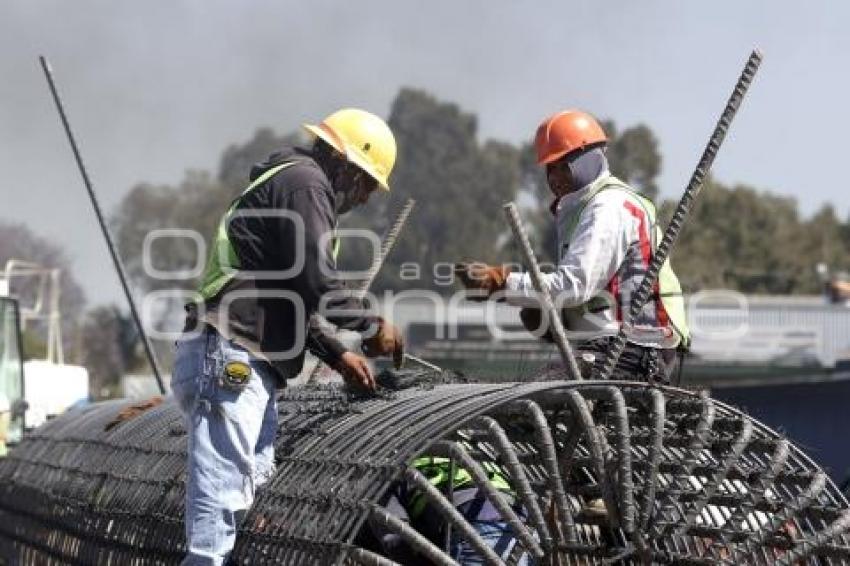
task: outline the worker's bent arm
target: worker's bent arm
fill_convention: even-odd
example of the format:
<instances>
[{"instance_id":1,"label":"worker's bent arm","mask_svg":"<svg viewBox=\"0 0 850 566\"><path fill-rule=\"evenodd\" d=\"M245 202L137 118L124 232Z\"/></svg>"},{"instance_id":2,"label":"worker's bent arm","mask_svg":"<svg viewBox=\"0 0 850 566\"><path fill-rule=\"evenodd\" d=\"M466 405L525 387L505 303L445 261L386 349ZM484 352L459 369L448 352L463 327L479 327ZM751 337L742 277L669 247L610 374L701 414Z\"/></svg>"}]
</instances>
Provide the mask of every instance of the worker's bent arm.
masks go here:
<instances>
[{"instance_id":1,"label":"worker's bent arm","mask_svg":"<svg viewBox=\"0 0 850 566\"><path fill-rule=\"evenodd\" d=\"M323 318L318 315L314 315L309 319L306 344L311 353L328 365L333 365L340 360L342 354L346 352L347 348L338 340L333 335L333 329Z\"/></svg>"},{"instance_id":2,"label":"worker's bent arm","mask_svg":"<svg viewBox=\"0 0 850 566\"><path fill-rule=\"evenodd\" d=\"M621 209L620 199L611 190L610 194L600 194L584 209L567 248L559 251L561 255L556 271L543 275L545 285L559 307L577 306L586 303L604 291L626 257L631 242L626 218ZM526 273L511 273L506 282L506 299L509 304L525 307L540 307L530 275Z\"/></svg>"}]
</instances>

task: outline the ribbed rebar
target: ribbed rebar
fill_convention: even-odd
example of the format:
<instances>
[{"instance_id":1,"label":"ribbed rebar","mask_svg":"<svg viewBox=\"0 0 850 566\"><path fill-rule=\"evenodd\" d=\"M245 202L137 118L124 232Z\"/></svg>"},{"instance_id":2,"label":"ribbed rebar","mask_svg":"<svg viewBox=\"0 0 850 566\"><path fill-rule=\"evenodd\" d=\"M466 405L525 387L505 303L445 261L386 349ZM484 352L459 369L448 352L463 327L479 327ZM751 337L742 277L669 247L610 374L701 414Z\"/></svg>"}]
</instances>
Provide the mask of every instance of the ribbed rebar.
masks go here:
<instances>
[{"instance_id":1,"label":"ribbed rebar","mask_svg":"<svg viewBox=\"0 0 850 566\"><path fill-rule=\"evenodd\" d=\"M629 323L636 319L653 292L661 268L668 258L690 213L732 122L762 61L762 52L753 49L718 121L700 159L666 229L660 242L654 252L646 273L637 290L631 297L627 316L612 344L594 369L594 379L606 379L610 378L626 344Z\"/></svg>"},{"instance_id":2,"label":"ribbed rebar","mask_svg":"<svg viewBox=\"0 0 850 566\"><path fill-rule=\"evenodd\" d=\"M543 276L519 214L514 203L507 203L503 207L508 222L518 243L534 287L539 298L542 302L542 308L548 317L552 335L569 376L573 380L579 380L583 379L574 354L570 345L559 313L556 309L551 295L548 288L545 284Z\"/></svg>"},{"instance_id":3,"label":"ribbed rebar","mask_svg":"<svg viewBox=\"0 0 850 566\"><path fill-rule=\"evenodd\" d=\"M383 236L381 242L381 246L378 254L374 257L365 279L358 285L355 296L362 299L366 296L389 254L392 250L412 210L416 203L415 199L408 198L390 226ZM313 384L317 381L324 364L319 359L308 377L307 382Z\"/></svg>"},{"instance_id":4,"label":"ribbed rebar","mask_svg":"<svg viewBox=\"0 0 850 566\"><path fill-rule=\"evenodd\" d=\"M405 546L434 563L452 564L444 534L431 538L416 515L406 521L384 501L403 492L422 493L432 514L429 518L451 526L450 547L461 544L489 564L514 564L529 556L538 564L699 564L850 563L850 537L846 534L848 502L812 461L785 439L736 410L697 393L631 382L605 381L435 385L432 378L424 384L370 398L331 386L292 388L279 396L279 437L276 443L277 472L259 492L239 531L232 559L235 564L327 565L405 563L381 547L381 537L371 531L377 520ZM28 436L0 465L0 563L177 564L182 558L186 432L179 409L169 400L118 427L105 428L126 405L120 402L97 404L62 415ZM419 456L447 454L457 467L471 472L475 494L491 504L513 544L496 552L478 532L483 524L468 513L471 506L454 503L452 490L414 467Z\"/></svg>"}]
</instances>

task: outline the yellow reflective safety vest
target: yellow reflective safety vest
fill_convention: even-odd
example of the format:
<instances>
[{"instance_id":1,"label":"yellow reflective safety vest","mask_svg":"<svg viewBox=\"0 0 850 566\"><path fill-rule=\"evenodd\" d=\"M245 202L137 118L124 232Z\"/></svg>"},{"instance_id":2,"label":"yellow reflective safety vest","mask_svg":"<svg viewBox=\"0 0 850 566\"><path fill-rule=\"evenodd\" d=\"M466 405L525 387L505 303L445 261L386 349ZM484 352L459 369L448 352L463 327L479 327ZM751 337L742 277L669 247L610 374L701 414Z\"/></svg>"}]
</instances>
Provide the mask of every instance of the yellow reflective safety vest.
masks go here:
<instances>
[{"instance_id":1,"label":"yellow reflective safety vest","mask_svg":"<svg viewBox=\"0 0 850 566\"><path fill-rule=\"evenodd\" d=\"M624 299L633 296L647 271L651 257L662 237L661 228L658 224L656 209L652 201L612 175L603 175L591 184L587 191L562 220L559 248L570 241L580 219L582 213L590 202L603 191L618 190L627 193L626 207L642 222L644 218L649 224L644 231L642 225L639 241L633 244L636 248L634 253L629 253L608 285L607 289L618 303L614 307L618 313L629 308ZM664 328L669 327L673 330L679 347L685 349L689 347L691 339L681 286L677 277L672 269L668 258L663 264L649 302L641 312L634 324ZM593 312L612 307L600 297L574 309L579 316L587 312Z\"/></svg>"},{"instance_id":2,"label":"yellow reflective safety vest","mask_svg":"<svg viewBox=\"0 0 850 566\"><path fill-rule=\"evenodd\" d=\"M235 272L239 269L239 261L234 248L228 236L227 230L231 219L242 198L254 189L267 181L281 171L298 163L297 159L285 162L267 170L253 181L232 203L221 219L215 234L215 238L208 258L199 288L199 292L204 301L208 301L217 295L234 276ZM337 259L340 249L340 240L334 235L332 248L333 260Z\"/></svg>"},{"instance_id":3,"label":"yellow reflective safety vest","mask_svg":"<svg viewBox=\"0 0 850 566\"><path fill-rule=\"evenodd\" d=\"M453 478L451 477L452 459L444 457L424 456L414 460L413 467L423 474L432 485L445 492L451 483L451 488L455 490L475 486L471 473L455 462ZM513 494L513 489L503 471L497 466L489 461L481 464L490 482L499 490ZM424 511L427 504L427 500L422 492L418 492L412 498L408 512L411 517L416 517Z\"/></svg>"}]
</instances>

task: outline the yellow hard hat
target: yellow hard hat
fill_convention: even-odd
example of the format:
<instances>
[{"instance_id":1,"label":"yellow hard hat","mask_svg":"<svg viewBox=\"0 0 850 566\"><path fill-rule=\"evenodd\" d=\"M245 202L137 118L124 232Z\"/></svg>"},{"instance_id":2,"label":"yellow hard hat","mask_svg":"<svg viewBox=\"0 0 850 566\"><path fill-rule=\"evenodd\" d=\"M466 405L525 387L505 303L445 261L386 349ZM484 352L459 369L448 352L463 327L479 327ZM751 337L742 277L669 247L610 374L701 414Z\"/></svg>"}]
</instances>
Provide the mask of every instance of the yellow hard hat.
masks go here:
<instances>
[{"instance_id":1,"label":"yellow hard hat","mask_svg":"<svg viewBox=\"0 0 850 566\"><path fill-rule=\"evenodd\" d=\"M375 115L363 110L352 108L346 108L337 111L327 117L318 125L304 124L303 126L307 131L321 139L345 156L347 160L360 168L376 180L384 190L389 190L388 178L395 162L397 150L395 139L390 129L382 119Z\"/></svg>"}]
</instances>

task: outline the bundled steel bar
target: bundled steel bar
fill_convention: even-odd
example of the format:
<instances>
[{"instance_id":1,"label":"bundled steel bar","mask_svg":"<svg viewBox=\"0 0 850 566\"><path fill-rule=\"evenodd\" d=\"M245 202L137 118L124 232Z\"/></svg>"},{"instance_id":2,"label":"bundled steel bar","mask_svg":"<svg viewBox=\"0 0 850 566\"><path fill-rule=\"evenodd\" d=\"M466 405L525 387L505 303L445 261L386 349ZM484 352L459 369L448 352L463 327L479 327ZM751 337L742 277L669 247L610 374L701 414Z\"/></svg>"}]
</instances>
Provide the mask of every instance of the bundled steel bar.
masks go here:
<instances>
[{"instance_id":1,"label":"bundled steel bar","mask_svg":"<svg viewBox=\"0 0 850 566\"><path fill-rule=\"evenodd\" d=\"M777 444L768 466L752 481L748 482L748 486L753 494L749 505L742 505L732 513L729 519L729 524L739 524L752 513L755 508L763 501L777 476L783 469L790 454L790 443L782 438ZM743 554L737 546L731 545L730 552L737 561L743 560Z\"/></svg>"},{"instance_id":2,"label":"bundled steel bar","mask_svg":"<svg viewBox=\"0 0 850 566\"><path fill-rule=\"evenodd\" d=\"M762 53L758 50L753 50L718 121L698 164L665 232L660 243L654 253L646 274L637 290L631 298L628 312L618 333L606 354L599 362L594 371L600 380L610 378L625 347L629 323L637 318L652 293L662 266L668 259L703 185L726 134L762 61Z\"/></svg>"},{"instance_id":3,"label":"bundled steel bar","mask_svg":"<svg viewBox=\"0 0 850 566\"><path fill-rule=\"evenodd\" d=\"M794 560L820 566L850 563L850 537L846 534L848 502L812 461L779 435L731 407L686 391L631 382L551 382L414 386L382 397L364 397L332 386L291 388L279 396L279 437L276 443L277 473L259 492L239 531L232 559L235 564L327 565L356 563L383 566L408 563L382 546L379 534L371 530L376 518L408 547L428 553L430 563L453 564L442 537L422 527L423 516L451 526L450 547L460 544L490 565L516 564L524 554L539 564L709 564L730 562L765 565ZM58 417L25 439L0 465L0 563L41 563L177 565L185 552L182 523L185 494L186 433L181 411L169 400L131 420L106 430L125 402L99 403ZM425 469L415 469L420 456L447 454L472 482L463 484L496 508L508 489L489 478L496 472L515 495L513 523L509 545L495 550L479 532L481 525L465 504L450 498L451 490ZM389 500L420 492L433 512L403 520ZM628 531L629 498L623 489L629 475L639 511ZM590 516L583 507L590 499L605 498L605 514ZM488 478L499 490L487 489Z\"/></svg>"},{"instance_id":4,"label":"bundled steel bar","mask_svg":"<svg viewBox=\"0 0 850 566\"><path fill-rule=\"evenodd\" d=\"M658 389L653 389L648 392L651 404L651 414L649 422L650 440L648 447L648 468L645 474L643 499L639 519L639 526L640 530L646 531L648 526L656 494L658 479L658 472L663 446L666 410L664 397Z\"/></svg>"},{"instance_id":5,"label":"bundled steel bar","mask_svg":"<svg viewBox=\"0 0 850 566\"><path fill-rule=\"evenodd\" d=\"M593 473L595 474L610 521L619 526L620 518L615 499L613 487L611 486L607 468L605 464L605 454L603 448L603 438L595 422L587 402L583 396L574 391L569 391L567 397L569 404L573 410L577 420L581 424L581 428L585 431L587 448L590 458Z\"/></svg>"},{"instance_id":6,"label":"bundled steel bar","mask_svg":"<svg viewBox=\"0 0 850 566\"><path fill-rule=\"evenodd\" d=\"M673 488L668 490L667 497L658 515L665 523L658 521L651 530L654 538L659 536L666 530L676 526L676 515L684 515L684 511L681 506L681 495L691 490L690 483L694 468L698 465L702 453L710 439L710 434L716 412L715 406L705 395L701 394L701 407L698 422L683 454L679 459L677 470L672 476L671 481Z\"/></svg>"},{"instance_id":7,"label":"bundled steel bar","mask_svg":"<svg viewBox=\"0 0 850 566\"><path fill-rule=\"evenodd\" d=\"M611 403L613 409L612 414L615 426L613 433L616 458L609 458L610 464L607 468L608 478L618 486L618 506L623 530L630 535L635 529L635 500L632 470L630 438L627 408L625 400L621 391L612 387L602 387L597 390L589 388L587 395Z\"/></svg>"},{"instance_id":8,"label":"bundled steel bar","mask_svg":"<svg viewBox=\"0 0 850 566\"><path fill-rule=\"evenodd\" d=\"M575 527L572 515L564 488L557 461L558 460L554 442L550 429L538 404L529 400L515 402L518 407L528 418L534 428L534 435L536 443L536 447L541 455L543 465L547 472L548 480L548 486L551 490L554 503L567 532L567 542L574 542L577 538Z\"/></svg>"},{"instance_id":9,"label":"bundled steel bar","mask_svg":"<svg viewBox=\"0 0 850 566\"><path fill-rule=\"evenodd\" d=\"M571 347L566 337L565 330L560 315L556 309L554 302L544 282L544 278L514 203L507 203L502 207L515 237L519 243L524 260L528 267L532 282L542 302L542 306L548 317L553 337L567 371L572 380L583 380Z\"/></svg>"},{"instance_id":10,"label":"bundled steel bar","mask_svg":"<svg viewBox=\"0 0 850 566\"><path fill-rule=\"evenodd\" d=\"M39 60L72 150L77 165L80 172L98 222L123 290L127 299L131 314L143 345L148 361L161 393L166 393L165 387L154 351L145 330L130 289L125 269L109 232L87 171L82 158L54 80L51 67L45 56L40 56Z\"/></svg>"}]
</instances>

